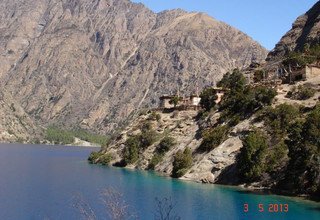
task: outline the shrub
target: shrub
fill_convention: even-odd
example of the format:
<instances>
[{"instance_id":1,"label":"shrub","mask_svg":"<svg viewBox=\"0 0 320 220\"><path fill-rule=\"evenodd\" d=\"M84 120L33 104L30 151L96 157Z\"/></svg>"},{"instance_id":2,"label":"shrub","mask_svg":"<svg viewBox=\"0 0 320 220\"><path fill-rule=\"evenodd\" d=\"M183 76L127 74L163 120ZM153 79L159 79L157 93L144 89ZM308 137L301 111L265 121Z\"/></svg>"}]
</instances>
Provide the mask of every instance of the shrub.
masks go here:
<instances>
[{"instance_id":1,"label":"shrub","mask_svg":"<svg viewBox=\"0 0 320 220\"><path fill-rule=\"evenodd\" d=\"M254 82L258 82L262 81L265 77L266 74L264 70L256 70L254 73Z\"/></svg>"},{"instance_id":2,"label":"shrub","mask_svg":"<svg viewBox=\"0 0 320 220\"><path fill-rule=\"evenodd\" d=\"M239 163L239 171L246 181L254 181L259 179L262 173L266 171L265 160L267 149L267 138L262 132L258 131L254 131L247 135L243 141L243 146L240 151L238 163Z\"/></svg>"},{"instance_id":3,"label":"shrub","mask_svg":"<svg viewBox=\"0 0 320 220\"><path fill-rule=\"evenodd\" d=\"M227 73L223 76L222 80L218 82L217 86L225 88L234 90L235 91L239 91L243 90L246 84L246 79L242 73L237 69L236 69L231 73Z\"/></svg>"},{"instance_id":4,"label":"shrub","mask_svg":"<svg viewBox=\"0 0 320 220\"><path fill-rule=\"evenodd\" d=\"M161 117L162 116L158 113L154 111L153 110L148 119L151 120L153 120L160 121Z\"/></svg>"},{"instance_id":5,"label":"shrub","mask_svg":"<svg viewBox=\"0 0 320 220\"><path fill-rule=\"evenodd\" d=\"M212 88L207 88L203 90L200 95L201 100L200 101L200 106L206 110L207 111L209 111L215 106L217 98L216 91Z\"/></svg>"},{"instance_id":6,"label":"shrub","mask_svg":"<svg viewBox=\"0 0 320 220\"><path fill-rule=\"evenodd\" d=\"M143 150L144 149L150 146L157 141L158 135L155 131L151 130L143 132L142 132L140 136L140 146Z\"/></svg>"},{"instance_id":7,"label":"shrub","mask_svg":"<svg viewBox=\"0 0 320 220\"><path fill-rule=\"evenodd\" d=\"M147 121L148 122L144 122L141 126L141 128L142 134L143 132L147 132L151 130L152 130L152 124L151 123Z\"/></svg>"},{"instance_id":8,"label":"shrub","mask_svg":"<svg viewBox=\"0 0 320 220\"><path fill-rule=\"evenodd\" d=\"M148 169L154 170L156 165L160 163L161 162L163 158L163 154L157 154L156 152L152 158L148 166Z\"/></svg>"},{"instance_id":9,"label":"shrub","mask_svg":"<svg viewBox=\"0 0 320 220\"><path fill-rule=\"evenodd\" d=\"M289 153L288 155L290 159L287 169L284 184L287 190L299 193L304 193L315 194L320 197L320 169L319 165L320 161L320 154L319 150L320 142L319 135L320 137L320 105L318 104L308 115L305 121L299 120L290 126L288 133L288 139L285 141L289 149Z\"/></svg>"},{"instance_id":10,"label":"shrub","mask_svg":"<svg viewBox=\"0 0 320 220\"><path fill-rule=\"evenodd\" d=\"M157 147L157 152L161 154L169 151L176 143L174 138L169 136L167 136L163 138L159 144L158 149Z\"/></svg>"},{"instance_id":11,"label":"shrub","mask_svg":"<svg viewBox=\"0 0 320 220\"><path fill-rule=\"evenodd\" d=\"M268 172L272 172L279 167L285 158L287 158L287 154L288 148L284 141L282 140L274 146L270 149L269 148L268 153L266 165L267 166L266 169Z\"/></svg>"},{"instance_id":12,"label":"shrub","mask_svg":"<svg viewBox=\"0 0 320 220\"><path fill-rule=\"evenodd\" d=\"M174 157L172 175L172 177L178 178L184 175L187 171L192 165L192 154L190 149L188 148L186 148L183 152L180 150L178 151Z\"/></svg>"},{"instance_id":13,"label":"shrub","mask_svg":"<svg viewBox=\"0 0 320 220\"><path fill-rule=\"evenodd\" d=\"M271 134L285 134L289 126L293 121L299 117L299 109L296 107L289 104L284 103L279 105L274 108L267 108L262 112L263 116L262 116L265 120L267 126Z\"/></svg>"},{"instance_id":14,"label":"shrub","mask_svg":"<svg viewBox=\"0 0 320 220\"><path fill-rule=\"evenodd\" d=\"M105 154L99 157L101 158L98 159L98 163L104 165L108 165L114 158L112 154L108 153L106 154Z\"/></svg>"},{"instance_id":15,"label":"shrub","mask_svg":"<svg viewBox=\"0 0 320 220\"><path fill-rule=\"evenodd\" d=\"M140 146L139 137L135 136L131 137L129 137L125 143L125 148L123 153L123 157L125 164L132 164L136 162L139 158L139 148Z\"/></svg>"},{"instance_id":16,"label":"shrub","mask_svg":"<svg viewBox=\"0 0 320 220\"><path fill-rule=\"evenodd\" d=\"M202 133L203 140L200 146L199 147L200 150L205 151L210 151L217 147L218 146L227 138L228 128L227 126L220 126L213 128Z\"/></svg>"},{"instance_id":17,"label":"shrub","mask_svg":"<svg viewBox=\"0 0 320 220\"><path fill-rule=\"evenodd\" d=\"M161 115L160 114L156 114L156 120L159 121L161 120Z\"/></svg>"},{"instance_id":18,"label":"shrub","mask_svg":"<svg viewBox=\"0 0 320 220\"><path fill-rule=\"evenodd\" d=\"M305 100L310 98L314 96L316 91L316 90L309 86L303 85L299 85L297 89L297 87L293 87L286 95L287 99L288 98L299 100Z\"/></svg>"},{"instance_id":19,"label":"shrub","mask_svg":"<svg viewBox=\"0 0 320 220\"><path fill-rule=\"evenodd\" d=\"M297 98L299 100L305 100L310 98L313 97L316 91L316 90L310 87L306 86L304 86L300 85L299 87L298 85Z\"/></svg>"},{"instance_id":20,"label":"shrub","mask_svg":"<svg viewBox=\"0 0 320 220\"><path fill-rule=\"evenodd\" d=\"M287 57L282 63L286 66L292 65L290 66L304 67L308 64L310 64L320 59L320 44L316 44L311 46L306 46L304 51L294 51L289 53Z\"/></svg>"},{"instance_id":21,"label":"shrub","mask_svg":"<svg viewBox=\"0 0 320 220\"><path fill-rule=\"evenodd\" d=\"M231 118L236 115L238 116L238 120L241 120L250 116L254 113L266 106L271 104L273 100L277 93L274 88L270 88L263 86L253 87L249 86L241 87L240 86L237 88L231 88L229 92L228 92L223 100L220 105L220 109L222 112L222 120L227 121Z\"/></svg>"},{"instance_id":22,"label":"shrub","mask_svg":"<svg viewBox=\"0 0 320 220\"><path fill-rule=\"evenodd\" d=\"M91 153L88 158L89 163L92 163L90 164L95 163L96 163L97 159L103 154L100 152L91 152Z\"/></svg>"}]
</instances>

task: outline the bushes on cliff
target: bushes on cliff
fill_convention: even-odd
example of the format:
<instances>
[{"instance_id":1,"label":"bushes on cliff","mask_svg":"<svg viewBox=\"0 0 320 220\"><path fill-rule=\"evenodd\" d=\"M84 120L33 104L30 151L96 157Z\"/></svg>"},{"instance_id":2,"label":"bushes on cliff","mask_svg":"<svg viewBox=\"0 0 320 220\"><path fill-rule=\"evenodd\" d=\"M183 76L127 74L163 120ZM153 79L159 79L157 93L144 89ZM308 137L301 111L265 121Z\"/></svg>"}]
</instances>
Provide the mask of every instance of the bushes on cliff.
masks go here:
<instances>
[{"instance_id":1,"label":"bushes on cliff","mask_svg":"<svg viewBox=\"0 0 320 220\"><path fill-rule=\"evenodd\" d=\"M98 163L104 165L108 165L114 158L112 154L111 153L107 153L103 155L98 159Z\"/></svg>"},{"instance_id":2,"label":"bushes on cliff","mask_svg":"<svg viewBox=\"0 0 320 220\"><path fill-rule=\"evenodd\" d=\"M152 125L149 123L144 123L141 128L141 133L137 135L128 138L125 144L125 148L123 153L123 157L126 164L130 164L134 163L138 160L140 151L145 149L153 144L158 140L158 136L157 132L152 129Z\"/></svg>"},{"instance_id":3,"label":"bushes on cliff","mask_svg":"<svg viewBox=\"0 0 320 220\"><path fill-rule=\"evenodd\" d=\"M140 146L143 150L144 149L150 146L156 142L158 138L158 134L153 130L148 130L150 131L146 131L142 132L140 136L139 137Z\"/></svg>"},{"instance_id":4,"label":"bushes on cliff","mask_svg":"<svg viewBox=\"0 0 320 220\"><path fill-rule=\"evenodd\" d=\"M289 149L289 163L286 174L286 178L282 184L284 185L286 189L297 193L305 193L320 195L320 148L320 105L318 104L307 116L305 121L299 120L289 128L288 134L288 139L286 142Z\"/></svg>"},{"instance_id":5,"label":"bushes on cliff","mask_svg":"<svg viewBox=\"0 0 320 220\"><path fill-rule=\"evenodd\" d=\"M236 115L243 119L248 117L262 108L271 104L273 99L277 94L274 89L261 86L257 87L253 87L247 86L244 90L240 91L231 91L224 99L221 104L221 108L223 111L223 115L225 119L229 118L230 116L234 116Z\"/></svg>"},{"instance_id":6,"label":"bushes on cliff","mask_svg":"<svg viewBox=\"0 0 320 220\"><path fill-rule=\"evenodd\" d=\"M176 145L176 142L174 138L170 136L167 136L163 138L159 144L157 148L157 152L161 154L164 153L168 152L172 147Z\"/></svg>"},{"instance_id":7,"label":"bushes on cliff","mask_svg":"<svg viewBox=\"0 0 320 220\"><path fill-rule=\"evenodd\" d=\"M176 143L174 138L169 136L167 136L162 139L157 147L151 160L148 166L148 169L152 169L153 170L157 164L161 162L166 152L168 152Z\"/></svg>"},{"instance_id":8,"label":"bushes on cliff","mask_svg":"<svg viewBox=\"0 0 320 220\"><path fill-rule=\"evenodd\" d=\"M200 151L210 151L212 150L221 144L227 137L228 129L229 129L228 126L224 125L226 126L220 126L204 131L202 135L203 139L203 140L199 148Z\"/></svg>"},{"instance_id":9,"label":"bushes on cliff","mask_svg":"<svg viewBox=\"0 0 320 220\"><path fill-rule=\"evenodd\" d=\"M157 153L155 154L154 154L148 166L148 169L154 170L157 164L161 162L163 158L164 155L162 154Z\"/></svg>"},{"instance_id":10,"label":"bushes on cliff","mask_svg":"<svg viewBox=\"0 0 320 220\"><path fill-rule=\"evenodd\" d=\"M266 108L262 113L262 116L264 119L269 132L273 135L285 135L287 130L288 129L290 124L299 117L300 113L298 108L294 106L289 104L284 103L279 105L274 108L270 107Z\"/></svg>"},{"instance_id":11,"label":"bushes on cliff","mask_svg":"<svg viewBox=\"0 0 320 220\"><path fill-rule=\"evenodd\" d=\"M125 164L132 164L136 162L139 158L139 149L140 141L138 136L132 136L134 137L129 137L125 143L125 149L124 147L123 157Z\"/></svg>"},{"instance_id":12,"label":"bushes on cliff","mask_svg":"<svg viewBox=\"0 0 320 220\"><path fill-rule=\"evenodd\" d=\"M160 121L161 119L161 115L155 111L152 111L149 117L148 118L149 120L153 120Z\"/></svg>"},{"instance_id":13,"label":"bushes on cliff","mask_svg":"<svg viewBox=\"0 0 320 220\"><path fill-rule=\"evenodd\" d=\"M102 154L101 152L91 152L91 153L88 158L89 163L95 163L97 160Z\"/></svg>"},{"instance_id":14,"label":"bushes on cliff","mask_svg":"<svg viewBox=\"0 0 320 220\"><path fill-rule=\"evenodd\" d=\"M188 148L187 148L183 151L180 150L175 154L173 164L172 177L178 178L184 175L192 165L192 154L190 149Z\"/></svg>"},{"instance_id":15,"label":"bushes on cliff","mask_svg":"<svg viewBox=\"0 0 320 220\"><path fill-rule=\"evenodd\" d=\"M260 131L257 130L252 132L245 137L243 141L243 146L239 155L238 159L238 163L240 176L244 178L244 180L249 182L259 180L262 173L266 171L266 167L265 160L268 146L267 143L267 137Z\"/></svg>"},{"instance_id":16,"label":"bushes on cliff","mask_svg":"<svg viewBox=\"0 0 320 220\"><path fill-rule=\"evenodd\" d=\"M220 87L234 91L241 91L245 88L246 82L246 80L244 76L238 69L234 69L232 73L226 73L221 80L221 81L218 82L217 86Z\"/></svg>"},{"instance_id":17,"label":"bushes on cliff","mask_svg":"<svg viewBox=\"0 0 320 220\"><path fill-rule=\"evenodd\" d=\"M289 66L294 67L304 67L308 64L310 64L320 59L320 44L317 44L310 47L309 44L308 46L307 44L303 51L294 51L289 53L286 58L282 63L286 66L289 67Z\"/></svg>"},{"instance_id":18,"label":"bushes on cliff","mask_svg":"<svg viewBox=\"0 0 320 220\"><path fill-rule=\"evenodd\" d=\"M299 100L306 100L313 97L315 94L316 90L309 86L305 85L299 85L297 89L297 87L293 87L292 90L287 93L286 97L289 98Z\"/></svg>"},{"instance_id":19,"label":"bushes on cliff","mask_svg":"<svg viewBox=\"0 0 320 220\"><path fill-rule=\"evenodd\" d=\"M92 152L88 158L89 163L95 163L105 165L109 164L113 159L113 155L109 153L105 154L102 152Z\"/></svg>"},{"instance_id":20,"label":"bushes on cliff","mask_svg":"<svg viewBox=\"0 0 320 220\"><path fill-rule=\"evenodd\" d=\"M255 83L259 82L265 79L266 75L266 72L263 70L256 70L254 73L254 79L253 79Z\"/></svg>"},{"instance_id":21,"label":"bushes on cliff","mask_svg":"<svg viewBox=\"0 0 320 220\"><path fill-rule=\"evenodd\" d=\"M245 84L245 79L242 73L236 70L231 74L226 74L224 77L219 83L222 87L229 89L224 98L220 104L220 109L222 112L221 120L226 122L230 122L232 125L235 124L232 119L242 120L250 116L254 113L266 106L270 105L277 93L273 88L262 86L253 87Z\"/></svg>"}]
</instances>

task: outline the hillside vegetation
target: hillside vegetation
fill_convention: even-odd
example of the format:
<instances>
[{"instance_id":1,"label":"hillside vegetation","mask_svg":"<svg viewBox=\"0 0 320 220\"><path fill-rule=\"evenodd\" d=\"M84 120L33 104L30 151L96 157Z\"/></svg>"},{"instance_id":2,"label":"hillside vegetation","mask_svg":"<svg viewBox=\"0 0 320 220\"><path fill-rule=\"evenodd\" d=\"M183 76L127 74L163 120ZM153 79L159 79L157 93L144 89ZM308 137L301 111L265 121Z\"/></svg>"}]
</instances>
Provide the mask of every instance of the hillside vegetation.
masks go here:
<instances>
[{"instance_id":1,"label":"hillside vegetation","mask_svg":"<svg viewBox=\"0 0 320 220\"><path fill-rule=\"evenodd\" d=\"M188 110L184 111L171 110L162 112L151 110L136 119L115 138L100 153L109 154L114 158L108 162L114 165L142 169L152 169L173 177L203 182L235 184L244 184L254 187L285 191L292 194L306 194L319 197L320 170L319 166L320 150L319 138L320 134L320 102L314 101L314 106L304 106L303 101L310 101L314 97L309 97L302 101L299 105L288 102L279 103L277 89L265 86L256 86L248 85L241 71L235 69L233 72L226 74L218 84L227 91L221 102L217 104L211 100L216 96L213 90L205 89L201 94L202 99L201 104L203 108L199 111ZM100 164L100 159L96 158L95 162Z\"/></svg>"}]
</instances>

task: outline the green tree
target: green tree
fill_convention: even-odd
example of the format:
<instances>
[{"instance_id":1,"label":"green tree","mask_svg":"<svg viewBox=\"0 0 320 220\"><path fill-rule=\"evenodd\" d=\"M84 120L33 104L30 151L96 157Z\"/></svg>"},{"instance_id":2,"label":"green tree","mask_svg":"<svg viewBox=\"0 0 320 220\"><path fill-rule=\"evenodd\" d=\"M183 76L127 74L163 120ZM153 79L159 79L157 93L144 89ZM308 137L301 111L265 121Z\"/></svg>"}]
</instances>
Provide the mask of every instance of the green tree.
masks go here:
<instances>
[{"instance_id":1,"label":"green tree","mask_svg":"<svg viewBox=\"0 0 320 220\"><path fill-rule=\"evenodd\" d=\"M190 149L188 148L186 148L183 152L180 150L175 154L173 164L172 177L178 178L184 175L192 165L192 154Z\"/></svg>"},{"instance_id":2,"label":"green tree","mask_svg":"<svg viewBox=\"0 0 320 220\"><path fill-rule=\"evenodd\" d=\"M234 91L242 91L244 88L246 84L246 79L242 73L237 69L236 69L230 74L229 72L223 76L223 77L220 82L218 82L217 86L222 87L227 89L231 89Z\"/></svg>"},{"instance_id":3,"label":"green tree","mask_svg":"<svg viewBox=\"0 0 320 220\"><path fill-rule=\"evenodd\" d=\"M205 151L210 151L212 150L221 144L227 137L228 130L228 126L224 125L226 126L220 126L204 131L202 135L203 139L203 140L200 146L199 147L200 150Z\"/></svg>"},{"instance_id":4,"label":"green tree","mask_svg":"<svg viewBox=\"0 0 320 220\"><path fill-rule=\"evenodd\" d=\"M138 159L139 158L139 154L140 142L138 137L136 136L132 136L134 137L129 137L125 143L125 148L123 153L123 157L126 164L131 164L135 163Z\"/></svg>"},{"instance_id":5,"label":"green tree","mask_svg":"<svg viewBox=\"0 0 320 220\"><path fill-rule=\"evenodd\" d=\"M161 154L164 153L168 152L172 147L176 145L176 142L174 138L170 136L167 136L163 138L159 144L158 149L157 147L157 152Z\"/></svg>"},{"instance_id":6,"label":"green tree","mask_svg":"<svg viewBox=\"0 0 320 220\"><path fill-rule=\"evenodd\" d=\"M143 150L144 149L150 146L156 142L158 138L158 134L153 130L150 130L142 132L140 136L139 135L140 141L140 146Z\"/></svg>"},{"instance_id":7,"label":"green tree","mask_svg":"<svg viewBox=\"0 0 320 220\"><path fill-rule=\"evenodd\" d=\"M320 138L320 105L317 105L306 118L305 122L299 120L289 128L287 144L289 148L289 158L290 158L284 182L286 189L299 193L304 193L320 195Z\"/></svg>"},{"instance_id":8,"label":"green tree","mask_svg":"<svg viewBox=\"0 0 320 220\"><path fill-rule=\"evenodd\" d=\"M265 163L264 163L268 146L267 143L267 139L265 135L261 132L256 130L247 135L243 141L243 146L239 155L239 172L243 177L245 181L252 181L259 180L262 174L266 169Z\"/></svg>"},{"instance_id":9,"label":"green tree","mask_svg":"<svg viewBox=\"0 0 320 220\"><path fill-rule=\"evenodd\" d=\"M270 133L273 134L281 135L285 135L290 124L299 117L300 113L298 108L294 106L289 104L284 103L272 108L270 107L265 109L263 113L265 121Z\"/></svg>"},{"instance_id":10,"label":"green tree","mask_svg":"<svg viewBox=\"0 0 320 220\"><path fill-rule=\"evenodd\" d=\"M207 88L203 90L200 95L201 100L200 101L200 106L206 110L207 111L209 111L215 106L217 98L216 90L215 92L214 88Z\"/></svg>"},{"instance_id":11,"label":"green tree","mask_svg":"<svg viewBox=\"0 0 320 220\"><path fill-rule=\"evenodd\" d=\"M274 89L266 87L261 86L257 87L246 86L241 90L235 90L231 89L224 99L220 106L220 110L222 111L222 119L230 121L234 116L238 116L239 119L243 119L248 117L259 110L266 106L271 104L273 100L277 93Z\"/></svg>"},{"instance_id":12,"label":"green tree","mask_svg":"<svg viewBox=\"0 0 320 220\"><path fill-rule=\"evenodd\" d=\"M161 162L163 158L163 154L161 154L155 153L157 154L154 154L148 166L148 169L154 170L157 164Z\"/></svg>"}]
</instances>

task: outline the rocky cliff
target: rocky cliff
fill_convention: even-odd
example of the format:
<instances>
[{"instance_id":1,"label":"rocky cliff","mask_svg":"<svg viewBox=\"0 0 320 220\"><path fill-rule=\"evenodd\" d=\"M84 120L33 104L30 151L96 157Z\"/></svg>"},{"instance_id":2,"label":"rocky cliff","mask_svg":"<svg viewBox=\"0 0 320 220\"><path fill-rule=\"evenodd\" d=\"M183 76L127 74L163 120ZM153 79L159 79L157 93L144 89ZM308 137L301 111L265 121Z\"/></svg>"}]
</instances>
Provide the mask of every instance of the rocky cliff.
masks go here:
<instances>
[{"instance_id":1,"label":"rocky cliff","mask_svg":"<svg viewBox=\"0 0 320 220\"><path fill-rule=\"evenodd\" d=\"M265 58L267 51L245 34L233 28L202 13L190 13L180 10L165 11L157 14L151 11L141 4L136 4L126 0L36 0L32 1L22 0L2 0L0 4L0 66L1 88L5 88L31 118L41 125L58 124L67 127L79 126L85 129L93 130L103 133L110 131L140 107L156 106L160 94L174 92L179 88L187 94L212 83L221 78L222 74L236 67L248 66L253 60L260 61Z\"/></svg>"},{"instance_id":2,"label":"rocky cliff","mask_svg":"<svg viewBox=\"0 0 320 220\"><path fill-rule=\"evenodd\" d=\"M237 135L249 128L250 122L246 121L235 127L232 134L219 146L208 152L200 152L199 147L202 141L201 133L204 129L215 126L219 117L219 113L214 113L204 121L197 118L198 111L192 110L186 110L184 111L150 111L142 114L129 124L106 149L102 150L104 154L111 155L112 159L108 163L122 166L123 153L130 137L136 137L142 133L145 126L148 125L154 132L153 136L156 136L153 143L143 151L139 153L139 160L132 164L127 165L128 168L144 169L150 169L150 164L154 163L152 158L158 154L157 149L164 138L169 136L173 139L175 143L162 157L153 169L158 172L168 176L172 175L173 163L174 157L179 150L183 150L188 147L192 152L193 161L192 165L188 171L182 178L199 182L212 183L217 182L222 171L235 163L237 153L242 146L242 142ZM158 120L153 116L158 114Z\"/></svg>"},{"instance_id":3,"label":"rocky cliff","mask_svg":"<svg viewBox=\"0 0 320 220\"><path fill-rule=\"evenodd\" d=\"M267 60L276 60L286 55L291 51L302 51L307 45L311 46L315 44L320 44L320 2L318 1L312 8L303 15L297 18L295 22L292 25L292 29L287 32L276 45L274 49L268 54Z\"/></svg>"}]
</instances>

